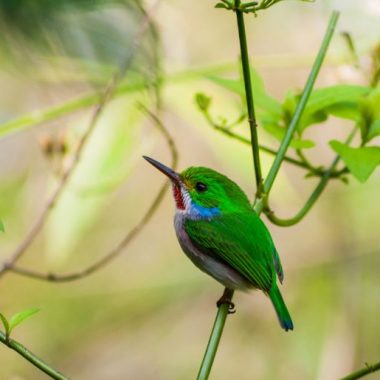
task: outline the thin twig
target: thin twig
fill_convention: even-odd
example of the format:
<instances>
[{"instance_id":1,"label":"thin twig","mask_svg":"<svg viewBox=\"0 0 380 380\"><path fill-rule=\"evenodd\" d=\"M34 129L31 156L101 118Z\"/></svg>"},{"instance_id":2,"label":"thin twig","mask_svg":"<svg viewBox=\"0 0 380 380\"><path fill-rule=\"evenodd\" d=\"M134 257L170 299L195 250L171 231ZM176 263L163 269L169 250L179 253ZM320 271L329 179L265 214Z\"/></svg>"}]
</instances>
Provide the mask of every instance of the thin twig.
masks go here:
<instances>
[{"instance_id":1,"label":"thin twig","mask_svg":"<svg viewBox=\"0 0 380 380\"><path fill-rule=\"evenodd\" d=\"M58 380L68 380L68 378L58 371L54 369L49 365L40 359L20 343L8 337L2 332L0 330L0 342L16 352L27 360L36 367L40 369L40 370L48 375L52 378Z\"/></svg>"},{"instance_id":2,"label":"thin twig","mask_svg":"<svg viewBox=\"0 0 380 380\"><path fill-rule=\"evenodd\" d=\"M322 167L318 167L310 164L309 162L301 161L289 156L284 155L284 161L298 167L306 170L314 175L318 177L322 177L326 171ZM236 133L225 127L219 125L212 120L211 119L207 119L213 128L218 131L236 140L245 144L250 145L250 140L242 135ZM343 174L349 173L346 167L344 169L331 171L330 178L339 178ZM263 145L259 144L259 149L266 153L276 156L277 151L273 149Z\"/></svg>"},{"instance_id":3,"label":"thin twig","mask_svg":"<svg viewBox=\"0 0 380 380\"><path fill-rule=\"evenodd\" d=\"M367 363L366 362L365 367L342 378L341 380L355 380L363 377L367 375L377 371L380 370L380 362L377 363L372 365Z\"/></svg>"},{"instance_id":4,"label":"thin twig","mask_svg":"<svg viewBox=\"0 0 380 380\"><path fill-rule=\"evenodd\" d=\"M54 207L66 187L80 160L85 146L95 128L100 115L111 96L117 85L131 66L135 54L141 43L142 38L151 22L151 16L152 12L161 0L157 0L148 13L144 17L142 22L136 34L131 47L130 46L129 54L123 66L112 78L99 98L99 101L93 113L87 129L82 136L72 158L71 162L61 177L55 190L51 195L46 202L42 212L24 238L0 269L0 275L10 269L20 258L35 239L44 226L51 211Z\"/></svg>"},{"instance_id":5,"label":"thin twig","mask_svg":"<svg viewBox=\"0 0 380 380\"><path fill-rule=\"evenodd\" d=\"M336 168L340 160L340 156L338 154L332 162L329 168L325 171L317 185L305 203L303 207L298 211L294 217L287 219L282 219L276 216L274 212L269 205L269 196L266 198L264 212L268 218L273 224L285 227L291 226L301 221L307 214L311 209L320 196L330 180L332 179L332 173L337 172ZM357 126L355 126L353 130L350 134L344 144L350 144L357 130Z\"/></svg>"},{"instance_id":6,"label":"thin twig","mask_svg":"<svg viewBox=\"0 0 380 380\"><path fill-rule=\"evenodd\" d=\"M329 45L335 29L339 15L335 10L332 14L325 36L307 81L288 128L282 141L280 147L263 185L263 194L268 194L271 189L287 150L301 118L319 72L325 57ZM262 208L262 205L257 206Z\"/></svg>"},{"instance_id":7,"label":"thin twig","mask_svg":"<svg viewBox=\"0 0 380 380\"><path fill-rule=\"evenodd\" d=\"M95 272L105 266L119 255L148 222L151 219L161 202L170 183L166 182L162 186L146 212L142 218L113 249L97 261L86 268L78 271L64 274L52 273L44 273L17 266L8 267L8 270L21 275L41 280L52 282L67 282L81 279ZM174 170L177 168L178 154L174 141L168 131L160 120L144 106L140 105L140 108L151 117L157 127L164 137L168 145L171 155L171 166Z\"/></svg>"}]
</instances>

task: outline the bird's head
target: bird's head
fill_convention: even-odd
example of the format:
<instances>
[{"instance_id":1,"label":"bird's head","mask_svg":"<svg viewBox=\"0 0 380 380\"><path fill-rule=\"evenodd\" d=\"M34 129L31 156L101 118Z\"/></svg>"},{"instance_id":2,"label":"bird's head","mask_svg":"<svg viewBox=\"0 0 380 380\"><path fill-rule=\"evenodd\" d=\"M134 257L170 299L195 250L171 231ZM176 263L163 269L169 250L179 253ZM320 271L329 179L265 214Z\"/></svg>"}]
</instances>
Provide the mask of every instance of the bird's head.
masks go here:
<instances>
[{"instance_id":1,"label":"bird's head","mask_svg":"<svg viewBox=\"0 0 380 380\"><path fill-rule=\"evenodd\" d=\"M220 212L235 212L252 208L247 197L237 184L225 176L209 168L203 167L190 167L179 173L178 173L159 162L151 158L144 156L147 161L164 174L172 181L173 193L176 204L177 210L189 210L192 206L204 210L203 212L207 214L207 210L212 210Z\"/></svg>"}]
</instances>

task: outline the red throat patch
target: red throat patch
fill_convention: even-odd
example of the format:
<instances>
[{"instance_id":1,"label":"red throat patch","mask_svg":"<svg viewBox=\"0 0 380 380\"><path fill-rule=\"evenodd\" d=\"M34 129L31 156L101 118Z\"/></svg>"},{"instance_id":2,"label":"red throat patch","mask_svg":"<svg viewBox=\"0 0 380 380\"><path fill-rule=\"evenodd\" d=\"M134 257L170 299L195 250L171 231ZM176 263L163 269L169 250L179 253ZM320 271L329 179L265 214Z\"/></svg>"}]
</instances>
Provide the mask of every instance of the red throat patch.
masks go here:
<instances>
[{"instance_id":1,"label":"red throat patch","mask_svg":"<svg viewBox=\"0 0 380 380\"><path fill-rule=\"evenodd\" d=\"M177 209L184 210L185 210L185 206L181 190L179 186L175 185L173 185L173 193L176 204Z\"/></svg>"}]
</instances>

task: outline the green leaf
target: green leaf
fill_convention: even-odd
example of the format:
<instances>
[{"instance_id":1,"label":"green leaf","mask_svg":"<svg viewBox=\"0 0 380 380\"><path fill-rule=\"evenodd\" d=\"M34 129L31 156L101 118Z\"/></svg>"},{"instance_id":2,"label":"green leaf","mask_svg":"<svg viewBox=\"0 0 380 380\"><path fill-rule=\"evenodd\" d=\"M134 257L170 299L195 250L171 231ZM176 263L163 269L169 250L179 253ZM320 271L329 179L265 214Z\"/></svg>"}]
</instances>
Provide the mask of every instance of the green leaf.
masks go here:
<instances>
[{"instance_id":1,"label":"green leaf","mask_svg":"<svg viewBox=\"0 0 380 380\"><path fill-rule=\"evenodd\" d=\"M33 315L40 311L39 309L35 308L31 308L15 314L12 316L9 322L9 335L13 329L24 321L29 318Z\"/></svg>"},{"instance_id":2,"label":"green leaf","mask_svg":"<svg viewBox=\"0 0 380 380\"><path fill-rule=\"evenodd\" d=\"M274 122L262 121L262 125L265 130L279 141L282 141L285 135L286 129L280 126ZM311 140L305 140L293 138L291 142L290 146L295 149L307 149L311 148L315 146L315 143Z\"/></svg>"},{"instance_id":3,"label":"green leaf","mask_svg":"<svg viewBox=\"0 0 380 380\"><path fill-rule=\"evenodd\" d=\"M368 87L353 85L338 85L317 89L313 91L308 102L305 110L300 122L299 129L301 132L310 125L320 123L326 120L329 114L342 118L356 121L360 119L360 100L372 90ZM292 114L295 113L293 109Z\"/></svg>"},{"instance_id":4,"label":"green leaf","mask_svg":"<svg viewBox=\"0 0 380 380\"><path fill-rule=\"evenodd\" d=\"M326 109L334 105L340 104L342 106L344 103L347 107L351 105L357 107L357 101L372 90L368 87L355 85L336 85L333 86L317 89L313 91L309 99L306 109L306 113L312 113Z\"/></svg>"},{"instance_id":5,"label":"green leaf","mask_svg":"<svg viewBox=\"0 0 380 380\"><path fill-rule=\"evenodd\" d=\"M215 8L217 8L230 9L226 4L222 3L217 3L215 6Z\"/></svg>"},{"instance_id":6,"label":"green leaf","mask_svg":"<svg viewBox=\"0 0 380 380\"><path fill-rule=\"evenodd\" d=\"M255 105L259 108L263 109L276 116L279 117L281 116L281 106L279 102L274 98L267 94L265 88L264 83L257 71L251 68L250 72L251 76L252 89L254 98ZM245 90L243 78L239 79L234 79L222 78L214 76L207 76L207 78L223 88L230 91L243 97L245 96Z\"/></svg>"},{"instance_id":7,"label":"green leaf","mask_svg":"<svg viewBox=\"0 0 380 380\"><path fill-rule=\"evenodd\" d=\"M5 232L5 230L3 222L0 220L0 232Z\"/></svg>"},{"instance_id":8,"label":"green leaf","mask_svg":"<svg viewBox=\"0 0 380 380\"><path fill-rule=\"evenodd\" d=\"M197 93L195 96L195 100L200 110L205 111L207 111L211 103L211 98L206 95L202 93Z\"/></svg>"},{"instance_id":9,"label":"green leaf","mask_svg":"<svg viewBox=\"0 0 380 380\"><path fill-rule=\"evenodd\" d=\"M358 104L357 103L347 102L343 102L341 103L337 103L325 108L326 115L327 114L332 115L339 118L351 120L356 121L360 118L360 112L358 108Z\"/></svg>"},{"instance_id":10,"label":"green leaf","mask_svg":"<svg viewBox=\"0 0 380 380\"><path fill-rule=\"evenodd\" d=\"M206 78L215 83L221 87L232 92L241 96L244 96L245 92L244 91L244 85L242 81L234 79L224 78L218 77L211 75L210 75L206 77Z\"/></svg>"},{"instance_id":11,"label":"green leaf","mask_svg":"<svg viewBox=\"0 0 380 380\"><path fill-rule=\"evenodd\" d=\"M367 137L367 141L368 141L375 137L380 135L380 119L376 119L378 120L373 121L369 128Z\"/></svg>"},{"instance_id":12,"label":"green leaf","mask_svg":"<svg viewBox=\"0 0 380 380\"><path fill-rule=\"evenodd\" d=\"M338 153L349 169L352 174L361 182L364 183L370 176L376 168L380 163L380 147L370 147L352 148L347 145L335 140L330 141L330 145L334 151Z\"/></svg>"},{"instance_id":13,"label":"green leaf","mask_svg":"<svg viewBox=\"0 0 380 380\"><path fill-rule=\"evenodd\" d=\"M122 183L128 176L134 163L144 147L136 142L141 140L141 130L138 123L144 114L136 107L136 101L144 102L143 94L133 97L129 96L113 100L103 111L95 129L84 151L81 159L73 175L70 188L65 191L52 213L47 227L46 246L47 257L56 265L61 263L77 250L80 243L89 237L89 232L99 221L100 216L109 203L109 193ZM75 137L82 129L87 127L87 120L83 119L70 129L75 144Z\"/></svg>"},{"instance_id":14,"label":"green leaf","mask_svg":"<svg viewBox=\"0 0 380 380\"><path fill-rule=\"evenodd\" d=\"M9 324L8 321L5 316L1 313L0 314L0 320L2 321L5 331L7 337L9 336L10 332Z\"/></svg>"},{"instance_id":15,"label":"green leaf","mask_svg":"<svg viewBox=\"0 0 380 380\"><path fill-rule=\"evenodd\" d=\"M358 124L359 124L361 132L362 141L364 144L380 134L380 89L375 89L367 96L360 101L360 109L361 117Z\"/></svg>"}]
</instances>

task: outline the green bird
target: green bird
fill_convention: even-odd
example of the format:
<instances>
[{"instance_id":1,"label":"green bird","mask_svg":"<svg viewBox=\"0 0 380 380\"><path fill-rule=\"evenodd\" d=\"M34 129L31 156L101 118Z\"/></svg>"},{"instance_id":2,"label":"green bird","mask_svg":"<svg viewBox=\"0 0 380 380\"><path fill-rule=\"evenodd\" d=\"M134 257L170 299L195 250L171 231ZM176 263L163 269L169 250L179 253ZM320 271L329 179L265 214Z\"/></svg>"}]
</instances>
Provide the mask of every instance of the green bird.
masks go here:
<instances>
[{"instance_id":1,"label":"green bird","mask_svg":"<svg viewBox=\"0 0 380 380\"><path fill-rule=\"evenodd\" d=\"M260 289L268 296L272 302L281 326L285 331L293 330L293 323L277 284L276 277L282 283L284 276L282 267L278 253L268 230L262 221L252 208L248 198L237 184L225 176L209 168L203 167L190 167L180 173L176 172L154 159L144 156L147 161L171 179L176 209L174 223L177 237L183 251L198 268L212 277L229 289L246 291L252 289ZM221 303L226 302L222 296Z\"/></svg>"}]
</instances>

